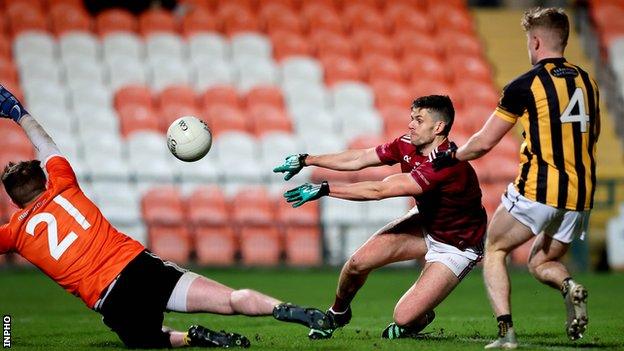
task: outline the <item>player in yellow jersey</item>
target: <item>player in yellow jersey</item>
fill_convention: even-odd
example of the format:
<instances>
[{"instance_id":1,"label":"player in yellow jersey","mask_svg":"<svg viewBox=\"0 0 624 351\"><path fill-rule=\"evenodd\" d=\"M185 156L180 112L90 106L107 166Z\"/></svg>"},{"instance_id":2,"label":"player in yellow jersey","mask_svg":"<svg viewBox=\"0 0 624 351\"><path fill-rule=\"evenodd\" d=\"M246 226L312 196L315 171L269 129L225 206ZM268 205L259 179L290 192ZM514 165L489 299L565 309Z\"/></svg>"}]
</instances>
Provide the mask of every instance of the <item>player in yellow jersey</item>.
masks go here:
<instances>
[{"instance_id":1,"label":"player in yellow jersey","mask_svg":"<svg viewBox=\"0 0 624 351\"><path fill-rule=\"evenodd\" d=\"M522 25L527 35L527 45L532 69L509 83L504 89L497 108L481 130L474 134L467 143L458 149L439 153L435 161L441 168L449 159L472 160L482 156L495 146L506 133L519 121L524 129L524 141L521 146L519 174L514 183L509 185L489 225L484 262L484 277L491 304L497 317L499 329L498 339L485 348L516 348L517 344L511 316L509 277L505 265L506 256L515 248L536 236L528 262L529 272L542 283L561 290L567 310L566 332L572 341L582 337L588 322L586 306L587 290L572 279L567 269L560 261L575 238L584 238L593 201L596 179L595 155L600 123L598 86L585 70L567 61L563 56L569 33L568 17L561 8L533 8L524 13Z\"/></svg>"},{"instance_id":2,"label":"player in yellow jersey","mask_svg":"<svg viewBox=\"0 0 624 351\"><path fill-rule=\"evenodd\" d=\"M236 290L162 260L145 249L141 244L115 229L81 190L69 162L62 156L51 138L10 92L0 85L0 117L10 118L21 126L37 150L38 160L9 163L3 171L2 180L5 189L19 210L12 215L10 222L0 227L0 254L15 251L36 266L70 293L82 299L87 306L102 314L104 323L117 333L126 346L133 348L163 348L187 346L224 347L248 347L250 343L246 337L235 333L217 332L201 326L191 326L188 332L174 331L162 325L165 311L190 312L206 312L229 315L240 314L252 316L272 315L279 320L299 323L310 327L323 327L327 319L322 311L283 303L276 299L249 289Z\"/></svg>"}]
</instances>

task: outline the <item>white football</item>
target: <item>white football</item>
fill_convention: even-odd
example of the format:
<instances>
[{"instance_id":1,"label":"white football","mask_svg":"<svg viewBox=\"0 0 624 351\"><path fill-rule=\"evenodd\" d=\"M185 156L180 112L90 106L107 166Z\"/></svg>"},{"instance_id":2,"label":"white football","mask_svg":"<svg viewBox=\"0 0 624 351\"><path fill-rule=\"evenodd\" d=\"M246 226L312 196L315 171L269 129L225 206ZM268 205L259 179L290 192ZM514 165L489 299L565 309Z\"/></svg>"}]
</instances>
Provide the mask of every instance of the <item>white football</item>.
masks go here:
<instances>
[{"instance_id":1,"label":"white football","mask_svg":"<svg viewBox=\"0 0 624 351\"><path fill-rule=\"evenodd\" d=\"M209 152L212 142L212 135L210 130L204 121L192 116L183 116L174 121L169 127L167 133L167 145L172 154L177 158L183 161L190 162L199 160Z\"/></svg>"}]
</instances>

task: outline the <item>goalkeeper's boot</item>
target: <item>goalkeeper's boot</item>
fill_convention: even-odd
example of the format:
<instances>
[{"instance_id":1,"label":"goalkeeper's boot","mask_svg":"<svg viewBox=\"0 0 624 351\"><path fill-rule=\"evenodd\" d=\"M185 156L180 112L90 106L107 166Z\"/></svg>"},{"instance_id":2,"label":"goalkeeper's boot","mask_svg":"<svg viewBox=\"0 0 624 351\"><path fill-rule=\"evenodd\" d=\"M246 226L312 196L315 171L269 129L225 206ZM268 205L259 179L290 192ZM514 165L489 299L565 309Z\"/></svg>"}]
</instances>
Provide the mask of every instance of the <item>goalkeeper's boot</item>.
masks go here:
<instances>
[{"instance_id":1,"label":"goalkeeper's boot","mask_svg":"<svg viewBox=\"0 0 624 351\"><path fill-rule=\"evenodd\" d=\"M498 334L498 338L483 348L487 349L515 349L518 345L514 329L507 324L507 323L503 321L499 321L498 324L499 331Z\"/></svg>"},{"instance_id":2,"label":"goalkeeper's boot","mask_svg":"<svg viewBox=\"0 0 624 351\"><path fill-rule=\"evenodd\" d=\"M309 328L320 328L322 329L330 327L331 322L328 316L320 310L315 308L306 308L288 303L282 303L274 307L273 312L274 318L281 321L290 322L301 324Z\"/></svg>"},{"instance_id":3,"label":"goalkeeper's boot","mask_svg":"<svg viewBox=\"0 0 624 351\"><path fill-rule=\"evenodd\" d=\"M350 322L352 315L351 307L349 306L345 311L341 312L336 312L330 307L325 314L328 318L330 322L328 328L311 328L308 337L313 340L320 339L326 339L331 338L332 334L336 329L344 326Z\"/></svg>"},{"instance_id":4,"label":"goalkeeper's boot","mask_svg":"<svg viewBox=\"0 0 624 351\"><path fill-rule=\"evenodd\" d=\"M382 332L381 337L385 339L411 338L415 338L419 336L419 333L435 319L435 312L432 310L425 314L426 319L424 323L414 326L408 328L399 326L394 322L389 324Z\"/></svg>"},{"instance_id":5,"label":"goalkeeper's boot","mask_svg":"<svg viewBox=\"0 0 624 351\"><path fill-rule=\"evenodd\" d=\"M584 286L575 282L571 278L564 281L562 288L562 293L567 311L566 330L568 337L572 340L576 340L582 338L588 324L587 303L587 299L588 293Z\"/></svg>"},{"instance_id":6,"label":"goalkeeper's boot","mask_svg":"<svg viewBox=\"0 0 624 351\"><path fill-rule=\"evenodd\" d=\"M216 332L202 326L196 325L192 325L189 329L185 340L189 346L230 348L235 347L248 348L250 345L250 341L244 336L234 333L229 333L224 331Z\"/></svg>"}]
</instances>

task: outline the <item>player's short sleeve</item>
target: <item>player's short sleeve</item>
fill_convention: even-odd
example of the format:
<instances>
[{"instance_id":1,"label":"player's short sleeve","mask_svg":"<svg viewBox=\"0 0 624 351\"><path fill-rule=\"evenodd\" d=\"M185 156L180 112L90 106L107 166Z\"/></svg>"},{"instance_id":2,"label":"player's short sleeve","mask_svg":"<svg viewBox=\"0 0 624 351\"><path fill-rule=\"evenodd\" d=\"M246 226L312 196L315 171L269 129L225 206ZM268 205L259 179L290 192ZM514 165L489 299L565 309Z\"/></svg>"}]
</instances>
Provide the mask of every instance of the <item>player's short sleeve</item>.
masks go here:
<instances>
[{"instance_id":1,"label":"player's short sleeve","mask_svg":"<svg viewBox=\"0 0 624 351\"><path fill-rule=\"evenodd\" d=\"M77 179L75 174L69 162L63 156L55 155L47 159L44 166L48 176L48 180L50 184L64 183L67 184L77 184Z\"/></svg>"},{"instance_id":2,"label":"player's short sleeve","mask_svg":"<svg viewBox=\"0 0 624 351\"><path fill-rule=\"evenodd\" d=\"M2 254L6 253L12 249L12 246L10 240L10 232L8 224L3 224L5 225L0 226L0 254Z\"/></svg>"},{"instance_id":3,"label":"player's short sleeve","mask_svg":"<svg viewBox=\"0 0 624 351\"><path fill-rule=\"evenodd\" d=\"M377 146L375 150L382 163L389 165L395 164L401 161L401 154L399 149L400 137L390 142L383 144Z\"/></svg>"},{"instance_id":4,"label":"player's short sleeve","mask_svg":"<svg viewBox=\"0 0 624 351\"><path fill-rule=\"evenodd\" d=\"M504 87L497 107L495 111L496 116L511 123L515 123L518 118L523 115L527 107L529 93L531 95L530 87L526 84L525 80L520 78L511 82L506 86Z\"/></svg>"},{"instance_id":5,"label":"player's short sleeve","mask_svg":"<svg viewBox=\"0 0 624 351\"><path fill-rule=\"evenodd\" d=\"M436 171L433 167L432 163L426 162L418 166L413 169L410 173L411 175L416 181L420 186L424 193L434 189L438 188L442 182L446 180L454 167L449 167L441 169Z\"/></svg>"}]
</instances>

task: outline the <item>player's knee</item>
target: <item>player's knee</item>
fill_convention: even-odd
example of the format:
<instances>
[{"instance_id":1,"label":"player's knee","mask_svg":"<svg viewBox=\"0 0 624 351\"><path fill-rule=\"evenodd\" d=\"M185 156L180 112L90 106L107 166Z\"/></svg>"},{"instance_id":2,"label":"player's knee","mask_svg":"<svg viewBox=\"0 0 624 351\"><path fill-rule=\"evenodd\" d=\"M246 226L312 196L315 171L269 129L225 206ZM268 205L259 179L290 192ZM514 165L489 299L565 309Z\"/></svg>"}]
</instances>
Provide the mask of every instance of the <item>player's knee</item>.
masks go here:
<instances>
[{"instance_id":1,"label":"player's knee","mask_svg":"<svg viewBox=\"0 0 624 351\"><path fill-rule=\"evenodd\" d=\"M241 289L239 290L235 290L231 292L230 297L230 304L233 306L237 306L251 299L253 295L254 291L250 289Z\"/></svg>"},{"instance_id":2,"label":"player's knee","mask_svg":"<svg viewBox=\"0 0 624 351\"><path fill-rule=\"evenodd\" d=\"M369 272L370 268L367 263L358 256L356 255L352 255L346 265L347 271L350 274L364 274Z\"/></svg>"},{"instance_id":3,"label":"player's knee","mask_svg":"<svg viewBox=\"0 0 624 351\"><path fill-rule=\"evenodd\" d=\"M535 276L537 275L540 264L541 263L536 261L538 260L529 259L527 263L527 267L531 275Z\"/></svg>"}]
</instances>

